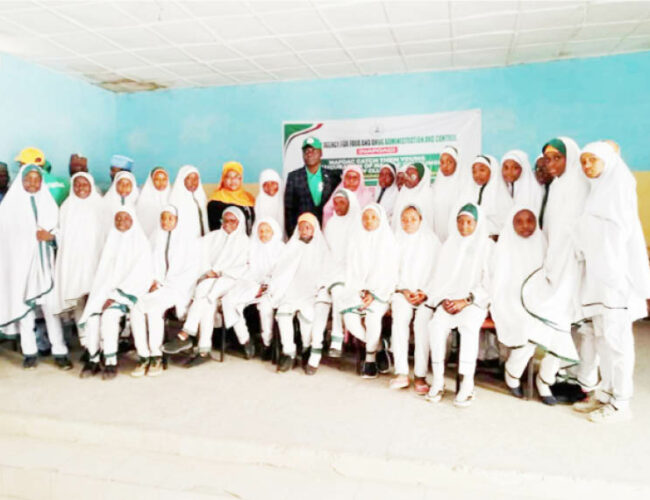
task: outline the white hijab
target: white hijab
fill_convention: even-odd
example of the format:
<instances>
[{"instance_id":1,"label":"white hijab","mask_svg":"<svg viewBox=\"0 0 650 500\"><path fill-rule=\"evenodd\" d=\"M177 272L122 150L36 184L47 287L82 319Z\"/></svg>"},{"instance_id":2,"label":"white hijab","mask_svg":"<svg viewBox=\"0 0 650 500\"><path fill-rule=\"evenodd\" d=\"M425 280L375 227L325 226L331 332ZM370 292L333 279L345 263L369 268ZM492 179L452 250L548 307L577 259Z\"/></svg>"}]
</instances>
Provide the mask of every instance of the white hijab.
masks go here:
<instances>
[{"instance_id":1,"label":"white hijab","mask_svg":"<svg viewBox=\"0 0 650 500\"><path fill-rule=\"evenodd\" d=\"M114 226L113 217L118 209L125 206L130 207L135 207L139 196L139 192L134 175L128 171L120 171L115 176L108 191L104 194L105 217L109 227ZM129 195L123 198L120 195L117 191L117 185L119 180L124 178L129 179L132 185L132 189Z\"/></svg>"},{"instance_id":2,"label":"white hijab","mask_svg":"<svg viewBox=\"0 0 650 500\"><path fill-rule=\"evenodd\" d=\"M433 228L440 241L444 242L448 236L449 224L450 218L456 217L454 211L459 202L463 187L462 171L460 163L458 150L452 146L446 146L441 153L450 155L456 162L456 167L452 175L446 176L439 170L432 186L433 222Z\"/></svg>"},{"instance_id":3,"label":"white hijab","mask_svg":"<svg viewBox=\"0 0 650 500\"><path fill-rule=\"evenodd\" d=\"M441 247L439 239L430 227L422 222L416 232L410 235L402 228L401 221L396 234L396 239L399 249L399 276L397 290L406 289L411 291L424 290L432 280L435 262ZM415 205L406 206L403 211L410 207L415 208L422 216L420 208Z\"/></svg>"},{"instance_id":4,"label":"white hijab","mask_svg":"<svg viewBox=\"0 0 650 500\"><path fill-rule=\"evenodd\" d=\"M537 226L533 234L526 238L522 237L515 232L513 225L513 217L522 210L528 210L535 214L535 208L531 205L516 205L510 210L495 247L492 265L491 296L491 314L495 324L498 337L503 344L509 347L517 347L525 345L532 336L531 329L542 328L543 324L535 320L531 315L527 313L522 304L521 291L524 281L536 270L542 266L546 249L546 242L543 232Z\"/></svg>"},{"instance_id":5,"label":"white hijab","mask_svg":"<svg viewBox=\"0 0 650 500\"><path fill-rule=\"evenodd\" d=\"M650 298L650 270L644 238L638 214L636 187L636 182L628 167L617 152L607 142L596 142L586 145L582 152L594 154L605 163L604 169L598 178L588 179L590 189L586 200L584 212L577 225L576 245L585 257L585 278L582 289L582 305L588 316L601 313L604 309L617 308L628 308L633 320L646 316L645 298Z\"/></svg>"},{"instance_id":6,"label":"white hijab","mask_svg":"<svg viewBox=\"0 0 650 500\"><path fill-rule=\"evenodd\" d=\"M365 290L372 292L379 301L387 302L394 291L398 280L399 266L399 250L394 234L390 227L387 217L382 207L375 202L364 207L361 215L357 217L350 236L349 241L345 266L346 270L345 279L346 288L354 291L358 300L358 292ZM364 228L362 222L362 213L368 210L372 210L378 215L380 222L378 227L374 231L369 231Z\"/></svg>"},{"instance_id":7,"label":"white hijab","mask_svg":"<svg viewBox=\"0 0 650 500\"><path fill-rule=\"evenodd\" d=\"M330 258L327 273L326 284L329 285L337 281L343 281L345 273L345 262L347 255L347 248L352 236L352 232L360 216L360 207L357 197L350 191L344 188L339 188L333 194L332 199L343 195L349 202L349 209L345 216L339 216L335 211L325 227L324 232L325 239L329 247L330 253Z\"/></svg>"},{"instance_id":8,"label":"white hijab","mask_svg":"<svg viewBox=\"0 0 650 500\"><path fill-rule=\"evenodd\" d=\"M511 198L502 177L498 162L492 155L477 155L470 166L470 177L465 188L463 199L468 200L475 204L479 204L480 199L481 210L488 235L499 234L500 229L503 224L503 219L511 205ZM472 166L476 163L480 163L487 166L490 170L491 174L489 180L484 186L480 186L476 183L471 175Z\"/></svg>"},{"instance_id":9,"label":"white hijab","mask_svg":"<svg viewBox=\"0 0 650 500\"><path fill-rule=\"evenodd\" d=\"M148 236L152 236L154 232L160 225L160 214L163 207L167 204L171 190L169 176L163 167L157 167L152 169L140 192L136 205L136 211L141 225ZM162 171L166 173L168 179L166 187L161 191L156 188L153 182L153 176L158 171Z\"/></svg>"},{"instance_id":10,"label":"white hijab","mask_svg":"<svg viewBox=\"0 0 650 500\"><path fill-rule=\"evenodd\" d=\"M60 210L59 235L57 239L58 245L56 268L55 290L57 301L54 313L58 313L76 306L78 299L89 293L92 285L95 272L99 263L107 232L105 221L104 204L101 196L96 190L93 177L85 172L79 172L72 176L70 195L63 203ZM85 178L90 184L90 194L85 198L79 198L74 191L74 183L77 178Z\"/></svg>"},{"instance_id":11,"label":"white hijab","mask_svg":"<svg viewBox=\"0 0 650 500\"><path fill-rule=\"evenodd\" d=\"M53 290L54 246L48 242L39 242L36 237L37 229L43 229L52 232L57 228L59 209L43 179L40 188L36 193L29 193L24 189L22 180L27 171L36 170L43 176L43 171L35 165L24 165L9 188L0 206L0 278L0 330L11 323L20 319L34 307L36 300Z\"/></svg>"},{"instance_id":12,"label":"white hijab","mask_svg":"<svg viewBox=\"0 0 650 500\"><path fill-rule=\"evenodd\" d=\"M117 208L113 215L113 219L118 212L127 212L133 220L131 228L123 232L118 230L114 223L108 234L93 281L88 300L80 321L81 325L85 324L91 316L100 315L104 304L108 298L115 302L114 306L128 310L137 302L138 298L147 292L153 281L153 267L151 245L137 219L135 209L128 206Z\"/></svg>"},{"instance_id":13,"label":"white hijab","mask_svg":"<svg viewBox=\"0 0 650 500\"><path fill-rule=\"evenodd\" d=\"M151 238L153 258L153 279L165 288L174 290L178 297L176 306L179 310L183 310L192 297L193 289L201 271L199 267L200 248L197 241L183 233L183 228L188 226L179 225L180 217L175 228L171 231L166 231L161 228L160 213L158 217L159 222ZM178 210L172 205L165 205L159 213L168 212L178 217Z\"/></svg>"},{"instance_id":14,"label":"white hijab","mask_svg":"<svg viewBox=\"0 0 650 500\"><path fill-rule=\"evenodd\" d=\"M395 202L393 210L393 215L390 226L395 233L401 224L400 217L403 209L410 204L414 204L421 208L423 216L423 221L432 228L434 215L433 208L433 201L431 189L431 170L425 166L423 176L415 187L409 188L405 185L400 189Z\"/></svg>"},{"instance_id":15,"label":"white hijab","mask_svg":"<svg viewBox=\"0 0 650 500\"><path fill-rule=\"evenodd\" d=\"M188 228L182 228L184 234L198 238L207 235L209 231L207 212L207 198L201 182L201 178L198 169L191 165L186 165L181 167L177 175L169 197L169 203L177 208L179 216L179 224ZM199 183L196 191L191 192L184 186L185 178L192 173L196 173L199 177Z\"/></svg>"},{"instance_id":16,"label":"white hijab","mask_svg":"<svg viewBox=\"0 0 650 500\"><path fill-rule=\"evenodd\" d=\"M279 260L273 272L268 291L272 304L276 307L289 297L296 304L315 298L322 278L316 270L321 264L329 259L329 250L317 220L312 213L304 213L298 219L298 223ZM299 225L300 221L306 221L312 226L314 231L312 239L307 243L300 240L299 231ZM303 269L311 268L311 272L298 275Z\"/></svg>"},{"instance_id":17,"label":"white hijab","mask_svg":"<svg viewBox=\"0 0 650 500\"><path fill-rule=\"evenodd\" d=\"M230 213L237 218L238 224L234 231L229 234L222 228L217 230L212 231L202 238L202 244L204 255L202 272L206 269L210 269L225 276L236 279L242 276L246 269L250 240L246 233L246 221L242 211L237 207L231 206L224 210L223 215Z\"/></svg>"},{"instance_id":18,"label":"white hijab","mask_svg":"<svg viewBox=\"0 0 650 500\"><path fill-rule=\"evenodd\" d=\"M514 160L521 168L521 176L513 183L507 183L503 177L502 173L500 173L500 180L504 185L505 189L510 196L507 203L501 208L505 210L502 218L505 223L510 210L513 206L523 206L534 207L533 213L537 216L541 205L542 195L542 186L537 182L527 154L521 150L511 150L504 155L501 160L501 168L506 160Z\"/></svg>"},{"instance_id":19,"label":"white hijab","mask_svg":"<svg viewBox=\"0 0 650 500\"><path fill-rule=\"evenodd\" d=\"M397 178L397 171L394 165L390 164L385 164L380 167L380 171L386 169L390 170L393 177L393 183L388 187L384 189L377 185L375 191L375 201L379 200L380 195L382 199L378 202L384 209L389 220L392 220L393 210L399 191L396 180Z\"/></svg>"},{"instance_id":20,"label":"white hijab","mask_svg":"<svg viewBox=\"0 0 650 500\"><path fill-rule=\"evenodd\" d=\"M249 267L244 278L260 283L268 283L275 267L284 249L283 232L279 223L273 218L269 216L264 216L256 219L252 233L248 259ZM265 243L261 242L258 235L258 228L263 223L267 224L272 228L273 234L271 240Z\"/></svg>"},{"instance_id":21,"label":"white hijab","mask_svg":"<svg viewBox=\"0 0 650 500\"><path fill-rule=\"evenodd\" d=\"M437 306L445 299L458 299L467 297L481 282L486 260L491 258L491 250L493 243L488 237L486 230L486 222L481 208L476 203L472 203L477 213L477 224L473 233L464 237L457 231L456 218L450 219L449 236L442 246L436 262L432 281L429 286L428 303L433 306ZM458 214L463 213L463 208Z\"/></svg>"},{"instance_id":22,"label":"white hijab","mask_svg":"<svg viewBox=\"0 0 650 500\"><path fill-rule=\"evenodd\" d=\"M255 201L255 218L269 217L273 218L283 229L284 225L284 191L280 175L275 170L269 169L265 169L260 173L259 182L259 191ZM264 192L263 185L267 182L276 182L279 188L276 194L272 197Z\"/></svg>"}]
</instances>

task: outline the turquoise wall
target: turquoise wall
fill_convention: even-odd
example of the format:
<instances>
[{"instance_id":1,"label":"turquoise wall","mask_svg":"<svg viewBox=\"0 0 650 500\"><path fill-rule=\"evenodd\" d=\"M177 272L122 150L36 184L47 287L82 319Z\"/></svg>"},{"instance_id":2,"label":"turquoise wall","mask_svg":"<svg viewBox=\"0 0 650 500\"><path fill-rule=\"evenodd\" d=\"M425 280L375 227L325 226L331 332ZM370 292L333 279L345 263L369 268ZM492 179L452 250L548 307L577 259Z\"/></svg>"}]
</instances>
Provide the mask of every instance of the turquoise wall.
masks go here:
<instances>
[{"instance_id":1,"label":"turquoise wall","mask_svg":"<svg viewBox=\"0 0 650 500\"><path fill-rule=\"evenodd\" d=\"M634 54L475 70L366 77L197 89L183 89L118 95L8 56L0 56L0 160L11 160L26 144L41 147L59 172L66 172L68 156L74 151L88 155L92 172L102 181L107 180L107 164L111 155L117 152L134 157L136 174L141 182L152 165L163 164L174 172L184 163L199 166L206 182L218 182L221 163L234 158L244 163L247 182L254 182L262 168L281 168L282 121L353 118L413 114L480 108L483 116L483 142L485 151L500 157L507 149L523 148L533 157L547 138L558 135L571 136L581 144L601 138L612 138L620 143L626 160L635 170L650 170L650 78L650 51Z\"/></svg>"},{"instance_id":2,"label":"turquoise wall","mask_svg":"<svg viewBox=\"0 0 650 500\"><path fill-rule=\"evenodd\" d=\"M53 165L53 172L67 176L69 158L72 153L82 152L88 158L90 170L99 177L99 181L108 179L108 164L115 145L117 100L115 94L84 82L26 62L11 56L0 54L0 160L10 165L12 175L17 169L14 159L23 147L32 146L40 148Z\"/></svg>"},{"instance_id":3,"label":"turquoise wall","mask_svg":"<svg viewBox=\"0 0 650 500\"><path fill-rule=\"evenodd\" d=\"M148 167L160 162L175 170L185 162L199 166L207 182L218 181L221 163L235 158L244 164L246 182L254 182L262 168L281 168L281 124L283 120L314 120L414 114L480 108L483 116L483 143L485 151L499 157L509 149L522 148L534 157L547 139L559 135L571 136L581 145L602 138L611 138L620 143L627 162L636 170L650 170L650 52L626 55L453 72L422 73L199 89L184 89L124 95L118 97L118 137L121 151L134 157L139 164Z\"/></svg>"}]
</instances>

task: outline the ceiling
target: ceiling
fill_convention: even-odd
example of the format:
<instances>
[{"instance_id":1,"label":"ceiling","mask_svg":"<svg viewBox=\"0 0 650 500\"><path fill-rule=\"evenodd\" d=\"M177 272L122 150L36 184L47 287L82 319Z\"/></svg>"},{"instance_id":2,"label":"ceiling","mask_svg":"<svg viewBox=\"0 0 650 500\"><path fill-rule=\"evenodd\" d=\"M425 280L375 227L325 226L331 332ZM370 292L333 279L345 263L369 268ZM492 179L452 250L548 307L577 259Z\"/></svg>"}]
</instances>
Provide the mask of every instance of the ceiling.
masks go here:
<instances>
[{"instance_id":1,"label":"ceiling","mask_svg":"<svg viewBox=\"0 0 650 500\"><path fill-rule=\"evenodd\" d=\"M223 1L0 1L0 51L12 54L118 92L169 88L214 86L380 74L475 68L650 50L650 2L447 1Z\"/></svg>"}]
</instances>

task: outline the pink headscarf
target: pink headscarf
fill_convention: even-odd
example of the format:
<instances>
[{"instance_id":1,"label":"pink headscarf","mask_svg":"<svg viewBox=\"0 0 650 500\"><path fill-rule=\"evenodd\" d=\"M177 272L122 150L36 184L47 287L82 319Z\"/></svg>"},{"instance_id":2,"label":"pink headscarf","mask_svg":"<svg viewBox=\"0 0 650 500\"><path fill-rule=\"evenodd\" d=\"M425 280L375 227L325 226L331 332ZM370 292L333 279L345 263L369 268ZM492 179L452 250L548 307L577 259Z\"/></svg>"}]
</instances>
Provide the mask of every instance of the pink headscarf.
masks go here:
<instances>
[{"instance_id":1,"label":"pink headscarf","mask_svg":"<svg viewBox=\"0 0 650 500\"><path fill-rule=\"evenodd\" d=\"M359 174L360 178L360 182L356 191L348 190L356 195L360 208L364 207L368 204L374 202L375 195L375 191L374 187L365 186L365 179L363 170L359 165L351 164L344 168L340 184L333 190L333 193L325 205L323 211L323 228L334 212L333 201L334 194L339 189L344 187L345 175L349 172L355 172Z\"/></svg>"}]
</instances>

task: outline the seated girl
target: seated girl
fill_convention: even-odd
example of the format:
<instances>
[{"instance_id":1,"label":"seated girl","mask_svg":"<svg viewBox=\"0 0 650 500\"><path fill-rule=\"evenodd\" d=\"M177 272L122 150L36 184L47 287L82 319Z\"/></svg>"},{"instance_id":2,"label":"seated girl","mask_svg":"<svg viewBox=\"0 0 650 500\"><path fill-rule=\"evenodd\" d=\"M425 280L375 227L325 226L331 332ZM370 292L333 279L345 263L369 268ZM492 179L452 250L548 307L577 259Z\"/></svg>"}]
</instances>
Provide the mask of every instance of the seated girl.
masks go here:
<instances>
[{"instance_id":1,"label":"seated girl","mask_svg":"<svg viewBox=\"0 0 650 500\"><path fill-rule=\"evenodd\" d=\"M432 282L429 286L428 305L436 309L429 326L433 378L433 382L427 397L428 401L437 403L441 401L444 393L445 359L448 335L452 329L457 328L460 333L460 349L459 360L460 388L454 402L455 406L464 407L470 405L474 397L474 376L478 352L480 328L487 314L489 281L489 265L494 243L487 235L481 210L476 204L468 203L461 208L457 216L455 230L450 228L448 238L443 245L436 263Z\"/></svg>"},{"instance_id":2,"label":"seated girl","mask_svg":"<svg viewBox=\"0 0 650 500\"><path fill-rule=\"evenodd\" d=\"M135 377L156 376L162 373L162 346L164 334L164 315L168 309L175 308L177 317L183 316L191 299L198 274L198 243L183 233L183 227L178 224L179 217L176 207L169 205L162 208L159 218L159 227L152 236L153 264L153 278L149 285L147 293L142 296L131 310L131 327L139 360L137 366L131 375Z\"/></svg>"},{"instance_id":3,"label":"seated girl","mask_svg":"<svg viewBox=\"0 0 650 500\"><path fill-rule=\"evenodd\" d=\"M224 296L222 302L225 326L234 328L235 333L244 350L247 360L255 355L254 345L251 341L249 332L243 312L245 307L251 304L256 304L260 319L263 348L263 359L270 359L270 348L272 337L273 315L273 309L268 298L264 293L268 287L272 273L282 253L284 246L281 227L276 220L270 217L262 217L257 219L253 229L248 260L248 269L233 288Z\"/></svg>"},{"instance_id":4,"label":"seated girl","mask_svg":"<svg viewBox=\"0 0 650 500\"><path fill-rule=\"evenodd\" d=\"M86 306L80 320L81 325L86 331L86 347L90 355L80 374L82 379L100 373L100 354L103 354L104 363L103 379L113 379L117 374L118 339L120 330L120 319L132 310L139 298L146 294L152 281L153 272L151 246L143 230L139 224L134 209L128 206L117 209L114 215L114 224L108 234L94 278Z\"/></svg>"},{"instance_id":5,"label":"seated girl","mask_svg":"<svg viewBox=\"0 0 650 500\"><path fill-rule=\"evenodd\" d=\"M430 227L422 223L422 216L418 206L409 205L402 211L400 227L395 237L399 246L399 276L396 290L391 300L392 316L392 328L391 347L395 362L395 376L390 383L390 388L395 389L407 388L410 384L408 359L410 330L409 326L413 318L414 342L415 346L414 357L414 384L416 393L423 396L430 390L425 378L429 364L429 342L428 325L433 313L425 304L427 297L425 290L432 279L435 261L439 253L440 242Z\"/></svg>"},{"instance_id":6,"label":"seated girl","mask_svg":"<svg viewBox=\"0 0 650 500\"><path fill-rule=\"evenodd\" d=\"M160 225L160 212L167 203L171 192L168 172L162 167L155 167L148 176L138 198L136 205L136 210L139 221L148 237L152 235Z\"/></svg>"}]
</instances>

